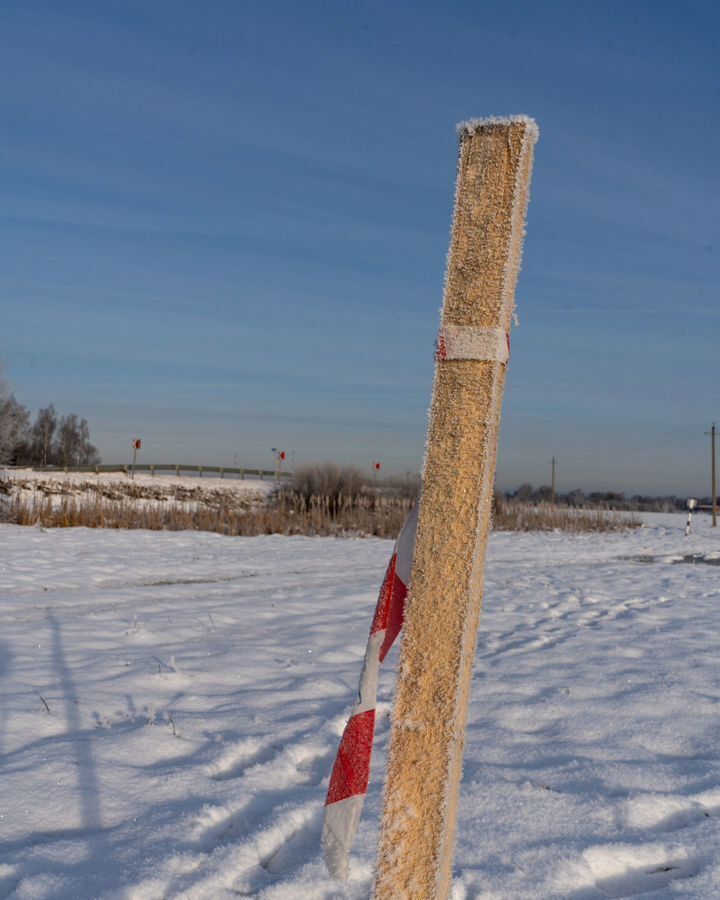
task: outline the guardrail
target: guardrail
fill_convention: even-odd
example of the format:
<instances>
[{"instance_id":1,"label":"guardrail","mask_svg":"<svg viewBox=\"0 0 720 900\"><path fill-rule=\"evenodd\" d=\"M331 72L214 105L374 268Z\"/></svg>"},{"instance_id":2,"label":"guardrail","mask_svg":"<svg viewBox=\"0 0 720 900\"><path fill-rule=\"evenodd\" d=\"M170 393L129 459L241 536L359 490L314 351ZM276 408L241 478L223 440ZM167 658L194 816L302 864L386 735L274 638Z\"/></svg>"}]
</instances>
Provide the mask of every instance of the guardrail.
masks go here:
<instances>
[{"instance_id":1,"label":"guardrail","mask_svg":"<svg viewBox=\"0 0 720 900\"><path fill-rule=\"evenodd\" d=\"M162 472L172 472L178 477L182 472L195 473L200 477L205 473L216 475L223 479L227 475L237 476L241 479L248 477L256 477L263 481L267 478L274 479L275 477L286 478L292 477L291 473L285 472L277 473L273 470L254 468L218 466L206 466L179 464L142 464L138 463L133 466L132 464L73 466L64 467L60 466L32 466L33 471L51 472L69 472L90 473L121 472L128 475L134 472L150 472L152 476Z\"/></svg>"}]
</instances>

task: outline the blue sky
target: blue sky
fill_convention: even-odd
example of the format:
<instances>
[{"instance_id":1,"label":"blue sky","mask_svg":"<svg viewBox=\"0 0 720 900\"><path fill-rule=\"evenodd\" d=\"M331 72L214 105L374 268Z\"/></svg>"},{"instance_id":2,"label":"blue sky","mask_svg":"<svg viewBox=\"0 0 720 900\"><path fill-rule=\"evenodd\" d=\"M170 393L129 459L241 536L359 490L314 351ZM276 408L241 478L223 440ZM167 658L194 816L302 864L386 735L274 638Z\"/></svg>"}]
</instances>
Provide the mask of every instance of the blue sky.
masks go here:
<instances>
[{"instance_id":1,"label":"blue sky","mask_svg":"<svg viewBox=\"0 0 720 900\"><path fill-rule=\"evenodd\" d=\"M124 461L134 436L142 437L144 461L272 466L271 446L294 450L297 462L329 458L368 468L377 458L389 473L418 469L423 449L457 158L455 122L477 115L527 113L540 124L526 243L501 437L498 479L502 486L548 482L550 456L559 457L559 487L708 494L709 445L703 431L720 415L718 181L720 12L715 4L695 2L323 2L45 2L6 0L0 6L0 359L18 399L33 409L49 404L86 417L105 462Z\"/></svg>"}]
</instances>

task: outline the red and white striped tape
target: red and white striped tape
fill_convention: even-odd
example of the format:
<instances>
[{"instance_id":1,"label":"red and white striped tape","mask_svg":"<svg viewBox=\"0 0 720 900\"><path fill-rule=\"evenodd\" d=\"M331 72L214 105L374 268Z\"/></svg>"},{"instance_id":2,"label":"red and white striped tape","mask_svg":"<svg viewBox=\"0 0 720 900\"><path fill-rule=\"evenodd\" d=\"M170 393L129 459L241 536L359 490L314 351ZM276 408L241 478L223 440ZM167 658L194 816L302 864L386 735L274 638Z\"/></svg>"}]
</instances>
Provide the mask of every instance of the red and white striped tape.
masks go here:
<instances>
[{"instance_id":1,"label":"red and white striped tape","mask_svg":"<svg viewBox=\"0 0 720 900\"><path fill-rule=\"evenodd\" d=\"M379 667L393 644L403 624L405 600L409 585L417 524L418 506L416 502L396 542L381 588L372 623L360 678L358 697L343 734L331 775L325 808L323 840L326 863L331 874L337 878L346 878L349 866L349 853L353 843L369 782L370 765L375 727L375 713Z\"/></svg>"}]
</instances>

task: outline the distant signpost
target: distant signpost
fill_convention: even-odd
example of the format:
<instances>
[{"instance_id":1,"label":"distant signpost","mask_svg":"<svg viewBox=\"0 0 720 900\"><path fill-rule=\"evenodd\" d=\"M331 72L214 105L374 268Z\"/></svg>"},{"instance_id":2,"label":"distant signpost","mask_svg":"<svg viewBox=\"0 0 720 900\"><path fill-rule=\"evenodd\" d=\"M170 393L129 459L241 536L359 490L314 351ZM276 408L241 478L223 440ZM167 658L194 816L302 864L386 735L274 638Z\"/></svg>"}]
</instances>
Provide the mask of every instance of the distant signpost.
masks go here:
<instances>
[{"instance_id":1,"label":"distant signpost","mask_svg":"<svg viewBox=\"0 0 720 900\"><path fill-rule=\"evenodd\" d=\"M137 456L137 452L141 449L141 438L135 438L132 443L133 451L133 460L131 470L131 476L134 480L134 475Z\"/></svg>"},{"instance_id":2,"label":"distant signpost","mask_svg":"<svg viewBox=\"0 0 720 900\"><path fill-rule=\"evenodd\" d=\"M286 451L273 447L270 451L276 454L275 479L276 483L280 480L282 472L282 464L286 457Z\"/></svg>"}]
</instances>

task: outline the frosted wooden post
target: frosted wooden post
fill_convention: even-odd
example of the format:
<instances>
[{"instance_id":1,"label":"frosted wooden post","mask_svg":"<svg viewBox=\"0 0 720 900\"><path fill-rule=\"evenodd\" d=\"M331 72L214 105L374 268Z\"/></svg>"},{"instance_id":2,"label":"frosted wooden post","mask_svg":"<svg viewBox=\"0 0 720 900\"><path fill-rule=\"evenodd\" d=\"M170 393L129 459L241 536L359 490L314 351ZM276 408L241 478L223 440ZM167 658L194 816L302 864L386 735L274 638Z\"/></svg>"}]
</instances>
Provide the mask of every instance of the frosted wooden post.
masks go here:
<instances>
[{"instance_id":1,"label":"frosted wooden post","mask_svg":"<svg viewBox=\"0 0 720 900\"><path fill-rule=\"evenodd\" d=\"M516 281L519 269L533 153L538 128L527 116L507 119L476 120L460 126L460 147L454 216L425 459L422 494L393 719L374 897L378 900L443 900L449 894L467 709L482 596L484 558L490 523L498 433Z\"/></svg>"}]
</instances>

